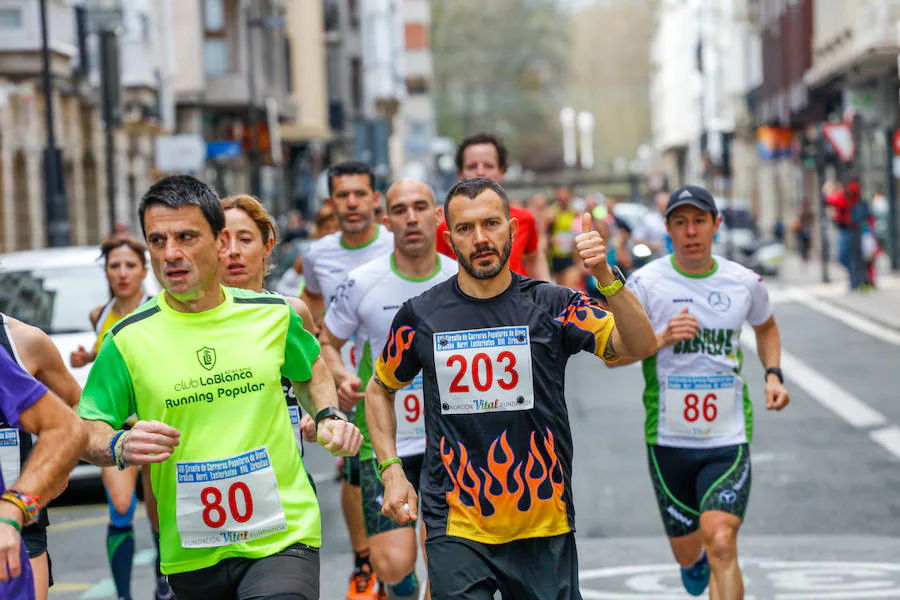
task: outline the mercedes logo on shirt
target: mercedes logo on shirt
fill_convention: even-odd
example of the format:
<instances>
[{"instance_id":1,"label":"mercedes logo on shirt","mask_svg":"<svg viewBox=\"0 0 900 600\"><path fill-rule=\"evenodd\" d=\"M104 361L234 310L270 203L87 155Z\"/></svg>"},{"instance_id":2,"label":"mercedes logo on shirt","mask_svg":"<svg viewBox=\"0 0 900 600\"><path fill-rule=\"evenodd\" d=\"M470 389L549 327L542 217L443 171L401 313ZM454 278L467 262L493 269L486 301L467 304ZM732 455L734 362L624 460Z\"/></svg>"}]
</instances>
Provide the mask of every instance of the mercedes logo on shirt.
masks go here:
<instances>
[{"instance_id":1,"label":"mercedes logo on shirt","mask_svg":"<svg viewBox=\"0 0 900 600\"><path fill-rule=\"evenodd\" d=\"M719 312L725 312L731 307L731 298L726 294L719 291L712 291L708 297L709 305L715 310Z\"/></svg>"}]
</instances>

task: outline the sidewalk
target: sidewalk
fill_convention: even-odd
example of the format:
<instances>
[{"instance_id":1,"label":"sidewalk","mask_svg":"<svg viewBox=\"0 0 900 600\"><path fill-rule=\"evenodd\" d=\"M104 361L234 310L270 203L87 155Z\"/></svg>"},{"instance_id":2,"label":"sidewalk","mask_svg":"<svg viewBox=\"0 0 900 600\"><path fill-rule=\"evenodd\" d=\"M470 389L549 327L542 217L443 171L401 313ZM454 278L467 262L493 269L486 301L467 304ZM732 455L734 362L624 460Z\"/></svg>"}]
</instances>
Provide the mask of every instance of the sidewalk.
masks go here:
<instances>
[{"instance_id":1,"label":"sidewalk","mask_svg":"<svg viewBox=\"0 0 900 600\"><path fill-rule=\"evenodd\" d=\"M831 262L828 266L830 283L822 283L821 262L812 260L805 265L796 254L789 254L782 266L779 276L775 281L785 286L804 289L818 298L828 302L848 312L857 314L890 328L900 330L900 274L891 271L889 263L884 256L880 257L877 269L876 289L868 291L849 291L847 272L840 264Z\"/></svg>"}]
</instances>

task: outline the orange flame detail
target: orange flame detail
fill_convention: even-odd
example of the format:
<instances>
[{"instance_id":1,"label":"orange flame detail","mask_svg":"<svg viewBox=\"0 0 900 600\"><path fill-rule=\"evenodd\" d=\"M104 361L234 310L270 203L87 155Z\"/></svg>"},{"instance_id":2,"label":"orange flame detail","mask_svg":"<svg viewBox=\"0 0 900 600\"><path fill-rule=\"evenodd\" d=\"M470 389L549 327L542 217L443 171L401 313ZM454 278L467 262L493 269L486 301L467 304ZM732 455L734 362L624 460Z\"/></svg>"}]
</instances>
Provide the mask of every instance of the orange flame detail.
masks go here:
<instances>
[{"instance_id":1,"label":"orange flame detail","mask_svg":"<svg viewBox=\"0 0 900 600\"><path fill-rule=\"evenodd\" d=\"M411 347L415 336L415 331L412 327L404 325L396 330L391 329L388 340L381 357L384 364L386 373L396 380L396 383L405 383L398 379L396 373L401 364L404 352Z\"/></svg>"},{"instance_id":2,"label":"orange flame detail","mask_svg":"<svg viewBox=\"0 0 900 600\"><path fill-rule=\"evenodd\" d=\"M559 535L570 531L563 495L565 484L552 433L548 430L543 439L543 453L539 446L535 431L530 436L530 451L526 460L518 461L508 441L506 432L492 442L487 455L487 468L473 468L465 445L459 442L459 462L454 466L456 454L445 438L441 439L440 449L443 463L454 486L446 495L449 509L446 534L487 543L503 543L517 539ZM502 455L498 460L498 445Z\"/></svg>"},{"instance_id":3,"label":"orange flame detail","mask_svg":"<svg viewBox=\"0 0 900 600\"><path fill-rule=\"evenodd\" d=\"M582 294L579 302L567 306L554 320L565 326L571 324L581 330L594 335L597 343L599 343L605 329L604 321L609 318L609 314L593 299Z\"/></svg>"}]
</instances>

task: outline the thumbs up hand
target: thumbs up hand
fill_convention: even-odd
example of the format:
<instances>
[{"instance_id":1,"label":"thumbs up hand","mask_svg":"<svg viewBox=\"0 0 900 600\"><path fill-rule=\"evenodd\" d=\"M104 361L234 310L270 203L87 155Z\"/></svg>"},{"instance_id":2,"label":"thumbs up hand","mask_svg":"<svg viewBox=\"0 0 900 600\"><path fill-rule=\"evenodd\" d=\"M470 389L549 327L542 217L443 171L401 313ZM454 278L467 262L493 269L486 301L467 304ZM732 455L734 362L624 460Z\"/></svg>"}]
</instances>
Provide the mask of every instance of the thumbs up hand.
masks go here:
<instances>
[{"instance_id":1,"label":"thumbs up hand","mask_svg":"<svg viewBox=\"0 0 900 600\"><path fill-rule=\"evenodd\" d=\"M607 247L604 239L593 227L592 216L588 213L584 213L582 217L582 232L575 239L575 247L581 259L597 280L599 286L603 287L612 284L616 279L607 261Z\"/></svg>"}]
</instances>

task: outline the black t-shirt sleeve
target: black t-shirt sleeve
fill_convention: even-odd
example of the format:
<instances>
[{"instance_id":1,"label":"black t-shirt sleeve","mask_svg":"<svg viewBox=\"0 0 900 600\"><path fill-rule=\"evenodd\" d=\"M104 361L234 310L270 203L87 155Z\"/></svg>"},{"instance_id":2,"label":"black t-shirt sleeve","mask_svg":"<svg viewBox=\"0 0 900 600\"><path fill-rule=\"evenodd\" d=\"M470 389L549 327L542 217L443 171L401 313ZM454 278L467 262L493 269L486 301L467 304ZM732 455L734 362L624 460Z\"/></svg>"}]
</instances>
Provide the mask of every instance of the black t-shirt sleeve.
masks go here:
<instances>
[{"instance_id":1,"label":"black t-shirt sleeve","mask_svg":"<svg viewBox=\"0 0 900 600\"><path fill-rule=\"evenodd\" d=\"M574 292L569 295L567 304L555 319L562 325L566 349L570 355L582 351L588 351L602 358L610 336L615 326L615 321L613 315L602 308L599 302L581 293Z\"/></svg>"},{"instance_id":2,"label":"black t-shirt sleeve","mask_svg":"<svg viewBox=\"0 0 900 600\"><path fill-rule=\"evenodd\" d=\"M423 367L415 350L416 325L417 321L407 301L400 309L394 317L387 341L375 365L375 374L383 384L395 390L400 389L410 384Z\"/></svg>"}]
</instances>

